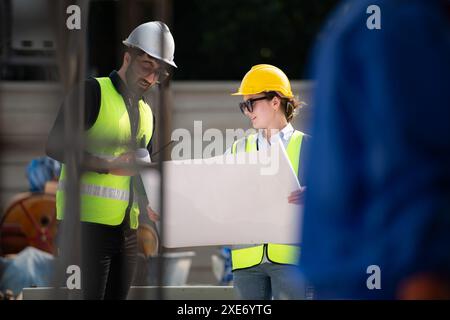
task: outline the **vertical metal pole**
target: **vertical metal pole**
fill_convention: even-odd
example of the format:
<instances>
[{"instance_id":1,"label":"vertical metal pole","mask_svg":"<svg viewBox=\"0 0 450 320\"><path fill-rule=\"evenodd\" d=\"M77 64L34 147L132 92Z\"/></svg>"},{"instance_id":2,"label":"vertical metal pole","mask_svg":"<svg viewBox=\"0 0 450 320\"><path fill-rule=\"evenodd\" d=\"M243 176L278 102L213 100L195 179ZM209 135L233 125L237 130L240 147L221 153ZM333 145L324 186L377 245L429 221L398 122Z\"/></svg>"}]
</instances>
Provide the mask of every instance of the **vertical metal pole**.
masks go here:
<instances>
[{"instance_id":1,"label":"vertical metal pole","mask_svg":"<svg viewBox=\"0 0 450 320\"><path fill-rule=\"evenodd\" d=\"M5 23L7 18L6 7L4 2L0 2L0 41L1 39L0 46L0 105L0 122L3 118L3 110L2 106L3 102L2 97L2 81L4 69L4 65L3 64L6 59L6 55L5 51L7 50L6 42L6 38ZM0 164L2 161L2 152L6 141L4 141L3 133L2 127L0 127ZM2 218L3 212L3 205L4 201L3 197L4 197L3 193L0 193L0 219ZM0 182L3 182L0 174ZM0 254L2 254L1 249L0 250ZM0 231L0 237L1 235L1 229Z\"/></svg>"},{"instance_id":2,"label":"vertical metal pole","mask_svg":"<svg viewBox=\"0 0 450 320\"><path fill-rule=\"evenodd\" d=\"M71 265L75 265L81 268L80 244L81 242L80 231L80 180L82 173L82 166L84 127L84 84L86 64L86 56L87 26L89 10L89 0L79 0L75 3L81 10L81 29L69 30L66 25L66 8L74 2L64 1L58 2L56 19L58 20L58 36L59 70L66 94L76 86L80 89L71 94L64 105L65 118L64 123L64 160L66 172L65 185L64 219L58 229L60 254L56 268L55 283L55 288L65 284L67 267ZM81 277L83 277L83 270L81 269ZM58 299L63 297L57 295Z\"/></svg>"},{"instance_id":3,"label":"vertical metal pole","mask_svg":"<svg viewBox=\"0 0 450 320\"><path fill-rule=\"evenodd\" d=\"M166 144L170 135L170 107L168 101L168 83L161 83L158 97L157 120L157 133L155 134L158 138L154 149L159 150ZM128 2L120 2L119 20L121 31L125 37L124 29L128 33L142 21L142 10L139 10L136 1L130 1ZM163 161L170 159L170 153L168 148L161 152L158 164L158 169L161 179L159 204L160 202L160 243L163 243L164 235L163 221L164 217L164 172ZM164 259L162 251L157 258L157 264L156 273L158 281L157 297L156 298L160 300L164 299L164 293L163 289L164 279ZM170 1L164 0L153 2L156 7L157 19L167 24L169 20L169 15ZM159 40L161 48L161 55L164 56L164 49L165 47L163 33L161 32ZM141 7L144 4L140 3Z\"/></svg>"},{"instance_id":4,"label":"vertical metal pole","mask_svg":"<svg viewBox=\"0 0 450 320\"><path fill-rule=\"evenodd\" d=\"M167 115L170 113L170 106L168 102L169 84L167 81L160 84L159 101L159 118L158 122L159 126L159 136L158 143L160 148L164 146L170 136L170 128ZM160 197L159 201L160 205L160 215L161 219L160 224L160 235L161 243L164 244L165 234L164 224L165 210L165 196L164 161L170 158L169 148L168 150L163 150L158 163L158 169L160 173ZM164 250L162 250L158 258L158 262L157 275L159 280L158 293L158 299L164 299L165 297L163 288L165 272L164 271ZM169 0L158 0L158 16L161 21L169 25L169 9L171 8L171 4ZM161 57L165 56L165 42L163 31L160 35Z\"/></svg>"}]
</instances>

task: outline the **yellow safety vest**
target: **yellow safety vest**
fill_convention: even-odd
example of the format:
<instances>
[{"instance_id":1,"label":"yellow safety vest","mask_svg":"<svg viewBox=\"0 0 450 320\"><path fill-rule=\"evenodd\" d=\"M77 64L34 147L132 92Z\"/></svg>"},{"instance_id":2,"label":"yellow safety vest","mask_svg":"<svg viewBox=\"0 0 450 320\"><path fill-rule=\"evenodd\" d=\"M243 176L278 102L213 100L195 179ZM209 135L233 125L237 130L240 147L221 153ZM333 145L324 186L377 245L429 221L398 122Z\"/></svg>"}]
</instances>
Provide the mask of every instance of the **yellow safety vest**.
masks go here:
<instances>
[{"instance_id":1,"label":"yellow safety vest","mask_svg":"<svg viewBox=\"0 0 450 320\"><path fill-rule=\"evenodd\" d=\"M241 245L239 249L232 249L232 269L234 270L248 268L258 265L263 261L264 254L264 250L266 250L266 255L269 261L282 264L289 264L294 265L298 263L300 252L300 246L279 244L268 243L268 244L255 245L243 247ZM299 161L299 157L301 149L302 141L304 135L302 132L295 130L292 135L288 144L286 151L293 168L298 176ZM236 141L232 147L232 153L235 154L238 150L239 144L244 147L241 149L247 152L253 152L257 151L257 134L252 134L246 138Z\"/></svg>"},{"instance_id":2,"label":"yellow safety vest","mask_svg":"<svg viewBox=\"0 0 450 320\"><path fill-rule=\"evenodd\" d=\"M100 85L101 93L101 100L98 118L92 127L86 131L86 151L101 158L110 159L117 157L126 152L130 151L131 127L129 116L126 105L121 95L115 88L109 77L96 78ZM122 224L130 198L130 177L92 172L85 172L81 178L81 202L80 217L81 221L114 226ZM145 146L149 143L153 130L153 116L150 106L142 100L139 100L139 123L136 142L138 146L145 135ZM57 219L63 219L64 214L64 188L66 169L63 164L59 181L59 185L56 197ZM130 227L135 230L138 226L139 206L134 201L130 213Z\"/></svg>"}]
</instances>

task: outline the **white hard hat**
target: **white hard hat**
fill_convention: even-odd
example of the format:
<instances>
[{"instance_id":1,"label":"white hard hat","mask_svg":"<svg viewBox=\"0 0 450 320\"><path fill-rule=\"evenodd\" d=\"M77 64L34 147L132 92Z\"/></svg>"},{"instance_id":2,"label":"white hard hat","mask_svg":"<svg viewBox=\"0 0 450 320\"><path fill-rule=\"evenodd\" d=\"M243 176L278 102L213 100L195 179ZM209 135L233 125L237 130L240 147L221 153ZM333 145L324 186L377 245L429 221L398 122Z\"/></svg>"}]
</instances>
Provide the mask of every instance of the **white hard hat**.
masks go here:
<instances>
[{"instance_id":1,"label":"white hard hat","mask_svg":"<svg viewBox=\"0 0 450 320\"><path fill-rule=\"evenodd\" d=\"M174 61L174 57L175 45L173 37L167 25L159 21L155 21L142 24L135 28L123 42L123 44L129 47L138 48L155 58L161 60L174 67L177 67ZM164 51L164 57L161 53L161 31L163 35Z\"/></svg>"}]
</instances>

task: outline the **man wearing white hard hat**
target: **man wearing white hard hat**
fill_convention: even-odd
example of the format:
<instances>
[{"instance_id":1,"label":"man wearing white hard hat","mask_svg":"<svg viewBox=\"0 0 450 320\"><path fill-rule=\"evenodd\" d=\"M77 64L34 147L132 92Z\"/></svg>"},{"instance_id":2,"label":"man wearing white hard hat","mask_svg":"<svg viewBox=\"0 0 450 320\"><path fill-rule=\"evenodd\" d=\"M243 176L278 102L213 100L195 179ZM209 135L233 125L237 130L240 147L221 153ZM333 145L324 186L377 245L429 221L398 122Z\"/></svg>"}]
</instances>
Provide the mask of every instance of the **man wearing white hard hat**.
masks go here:
<instances>
[{"instance_id":1,"label":"man wearing white hard hat","mask_svg":"<svg viewBox=\"0 0 450 320\"><path fill-rule=\"evenodd\" d=\"M85 81L85 151L84 162L88 171L81 176L81 224L82 258L81 274L83 295L84 299L126 299L133 276L137 258L137 235L139 208L133 186L137 172L129 167L134 163L136 148L147 148L150 153L155 120L150 105L143 99L143 93L152 86L165 80L169 74L169 68L177 68L174 59L174 41L170 30L164 23L156 21L142 24L135 28L123 42L126 48L120 69L111 73L108 77L92 78ZM64 115L62 107L50 133L47 145L47 155L64 163L64 149L61 142L64 130ZM66 168L63 164L57 195L57 219L63 220L64 190Z\"/></svg>"}]
</instances>

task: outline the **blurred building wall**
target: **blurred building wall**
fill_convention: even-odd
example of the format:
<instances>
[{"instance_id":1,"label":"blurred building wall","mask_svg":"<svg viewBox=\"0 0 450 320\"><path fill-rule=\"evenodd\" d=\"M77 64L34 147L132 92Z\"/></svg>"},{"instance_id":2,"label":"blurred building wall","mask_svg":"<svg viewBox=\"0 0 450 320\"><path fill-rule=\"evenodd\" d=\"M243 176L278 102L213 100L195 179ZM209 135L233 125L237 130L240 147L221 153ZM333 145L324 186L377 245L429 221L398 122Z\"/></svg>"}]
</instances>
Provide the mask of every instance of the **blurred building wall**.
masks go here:
<instances>
[{"instance_id":1,"label":"blurred building wall","mask_svg":"<svg viewBox=\"0 0 450 320\"><path fill-rule=\"evenodd\" d=\"M28 184L25 174L26 165L34 158L44 155L46 138L54 120L61 100L61 89L56 83L34 82L0 82L0 121L2 140L2 149L0 153L0 189L2 214L9 199L16 193L28 191Z\"/></svg>"}]
</instances>

